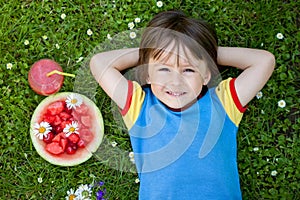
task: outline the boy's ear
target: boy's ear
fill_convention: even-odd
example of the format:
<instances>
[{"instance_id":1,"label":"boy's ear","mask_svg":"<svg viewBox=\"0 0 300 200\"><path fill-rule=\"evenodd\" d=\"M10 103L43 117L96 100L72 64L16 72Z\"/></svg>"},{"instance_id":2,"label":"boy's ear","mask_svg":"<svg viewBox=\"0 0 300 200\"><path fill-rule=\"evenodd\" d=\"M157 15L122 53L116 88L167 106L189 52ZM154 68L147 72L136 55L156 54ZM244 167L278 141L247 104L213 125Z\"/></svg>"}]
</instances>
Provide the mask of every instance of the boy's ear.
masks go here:
<instances>
[{"instance_id":1,"label":"boy's ear","mask_svg":"<svg viewBox=\"0 0 300 200\"><path fill-rule=\"evenodd\" d=\"M212 72L208 71L203 79L204 79L203 85L207 85L209 82L211 78L211 73Z\"/></svg>"}]
</instances>

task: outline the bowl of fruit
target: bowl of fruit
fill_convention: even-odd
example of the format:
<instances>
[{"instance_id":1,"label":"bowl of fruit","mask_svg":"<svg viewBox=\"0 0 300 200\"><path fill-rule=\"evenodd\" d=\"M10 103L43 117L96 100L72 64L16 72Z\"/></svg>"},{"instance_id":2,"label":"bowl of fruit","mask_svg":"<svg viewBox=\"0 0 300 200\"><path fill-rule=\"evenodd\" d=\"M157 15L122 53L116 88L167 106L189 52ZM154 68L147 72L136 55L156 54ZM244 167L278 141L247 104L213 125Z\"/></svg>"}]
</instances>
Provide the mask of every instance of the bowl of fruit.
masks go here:
<instances>
[{"instance_id":1,"label":"bowl of fruit","mask_svg":"<svg viewBox=\"0 0 300 200\"><path fill-rule=\"evenodd\" d=\"M72 92L60 92L46 97L36 108L32 116L30 126L30 136L33 144L38 154L43 158L54 165L65 166L72 166L80 164L88 160L98 148L102 142L104 130L103 119L100 111L93 101L81 94Z\"/></svg>"}]
</instances>

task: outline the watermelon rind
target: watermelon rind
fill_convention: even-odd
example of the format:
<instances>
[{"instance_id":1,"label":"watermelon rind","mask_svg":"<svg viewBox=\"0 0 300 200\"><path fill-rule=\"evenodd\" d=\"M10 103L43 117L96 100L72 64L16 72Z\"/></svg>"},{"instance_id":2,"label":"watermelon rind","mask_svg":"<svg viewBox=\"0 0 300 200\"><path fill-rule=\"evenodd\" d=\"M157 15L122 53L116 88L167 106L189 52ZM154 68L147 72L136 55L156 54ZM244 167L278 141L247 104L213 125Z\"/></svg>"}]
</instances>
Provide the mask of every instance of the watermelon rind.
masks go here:
<instances>
[{"instance_id":1,"label":"watermelon rind","mask_svg":"<svg viewBox=\"0 0 300 200\"><path fill-rule=\"evenodd\" d=\"M81 94L76 93L72 92L61 92L49 96L42 100L35 110L32 116L30 124L30 136L33 144L38 154L44 159L50 163L55 165L62 166L73 166L78 165L86 161L92 157L93 153L97 151L102 141L104 132L104 128L102 115L99 109L92 100ZM39 121L47 106L51 103L56 101L65 100L71 94L79 95L82 99L84 104L88 106L90 111L89 115L93 117L93 124L92 131L94 136L93 140L86 145L86 147L78 149L75 154L70 155L65 153L58 155L54 155L45 150L45 145L47 145L34 134L33 129L34 124Z\"/></svg>"}]
</instances>

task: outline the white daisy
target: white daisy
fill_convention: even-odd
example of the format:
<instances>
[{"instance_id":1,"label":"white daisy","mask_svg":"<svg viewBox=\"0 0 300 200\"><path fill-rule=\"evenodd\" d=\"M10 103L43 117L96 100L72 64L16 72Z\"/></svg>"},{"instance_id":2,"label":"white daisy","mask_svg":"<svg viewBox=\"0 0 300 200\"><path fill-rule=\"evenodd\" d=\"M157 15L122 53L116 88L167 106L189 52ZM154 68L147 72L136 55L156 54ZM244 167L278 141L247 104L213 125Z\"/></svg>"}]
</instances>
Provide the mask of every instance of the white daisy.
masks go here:
<instances>
[{"instance_id":1,"label":"white daisy","mask_svg":"<svg viewBox=\"0 0 300 200\"><path fill-rule=\"evenodd\" d=\"M73 133L79 134L78 129L79 129L78 127L78 123L74 121L73 120L71 124L67 124L63 131L65 133L66 137L68 137Z\"/></svg>"},{"instance_id":2,"label":"white daisy","mask_svg":"<svg viewBox=\"0 0 300 200\"><path fill-rule=\"evenodd\" d=\"M7 69L11 70L13 66L12 63L7 63L6 66Z\"/></svg>"},{"instance_id":3,"label":"white daisy","mask_svg":"<svg viewBox=\"0 0 300 200\"><path fill-rule=\"evenodd\" d=\"M128 158L134 158L134 152L129 152L128 156L130 157Z\"/></svg>"},{"instance_id":4,"label":"white daisy","mask_svg":"<svg viewBox=\"0 0 300 200\"><path fill-rule=\"evenodd\" d=\"M87 184L83 185L84 184L80 185L78 189L75 192L76 198L74 199L79 200L87 200L91 199L92 192L92 188L91 187L90 188Z\"/></svg>"},{"instance_id":5,"label":"white daisy","mask_svg":"<svg viewBox=\"0 0 300 200\"><path fill-rule=\"evenodd\" d=\"M131 152L129 154L130 161L134 164L135 163L134 154L135 153Z\"/></svg>"},{"instance_id":6,"label":"white daisy","mask_svg":"<svg viewBox=\"0 0 300 200\"><path fill-rule=\"evenodd\" d=\"M163 2L161 1L157 1L156 6L157 4L157 7L161 8L163 6Z\"/></svg>"},{"instance_id":7,"label":"white daisy","mask_svg":"<svg viewBox=\"0 0 300 200\"><path fill-rule=\"evenodd\" d=\"M139 183L140 182L139 178L136 178L135 181L135 183Z\"/></svg>"},{"instance_id":8,"label":"white daisy","mask_svg":"<svg viewBox=\"0 0 300 200\"><path fill-rule=\"evenodd\" d=\"M271 176L275 176L279 173L275 170L274 170L271 172Z\"/></svg>"},{"instance_id":9,"label":"white daisy","mask_svg":"<svg viewBox=\"0 0 300 200\"><path fill-rule=\"evenodd\" d=\"M88 29L87 31L87 35L91 36L93 33L91 29Z\"/></svg>"},{"instance_id":10,"label":"white daisy","mask_svg":"<svg viewBox=\"0 0 300 200\"><path fill-rule=\"evenodd\" d=\"M278 105L280 108L284 108L286 106L286 102L284 100L280 100L279 102L278 100Z\"/></svg>"},{"instance_id":11,"label":"white daisy","mask_svg":"<svg viewBox=\"0 0 300 200\"><path fill-rule=\"evenodd\" d=\"M111 142L112 147L116 147L117 146L117 142L113 141L114 142Z\"/></svg>"},{"instance_id":12,"label":"white daisy","mask_svg":"<svg viewBox=\"0 0 300 200\"><path fill-rule=\"evenodd\" d=\"M39 182L37 183L42 183L43 182L42 177L38 177L37 181Z\"/></svg>"},{"instance_id":13,"label":"white daisy","mask_svg":"<svg viewBox=\"0 0 300 200\"><path fill-rule=\"evenodd\" d=\"M281 33L277 33L276 35L277 39L281 39L280 40L284 38L283 34Z\"/></svg>"},{"instance_id":14,"label":"white daisy","mask_svg":"<svg viewBox=\"0 0 300 200\"><path fill-rule=\"evenodd\" d=\"M64 13L61 14L61 19L65 19L66 18L66 14Z\"/></svg>"},{"instance_id":15,"label":"white daisy","mask_svg":"<svg viewBox=\"0 0 300 200\"><path fill-rule=\"evenodd\" d=\"M74 190L72 188L68 191L67 192L66 200L74 200L76 197Z\"/></svg>"},{"instance_id":16,"label":"white daisy","mask_svg":"<svg viewBox=\"0 0 300 200\"><path fill-rule=\"evenodd\" d=\"M60 49L60 48L59 44L55 44L56 49Z\"/></svg>"},{"instance_id":17,"label":"white daisy","mask_svg":"<svg viewBox=\"0 0 300 200\"><path fill-rule=\"evenodd\" d=\"M81 62L84 58L85 57L79 57L77 61L75 62L77 63Z\"/></svg>"},{"instance_id":18,"label":"white daisy","mask_svg":"<svg viewBox=\"0 0 300 200\"><path fill-rule=\"evenodd\" d=\"M71 94L67 97L66 102L65 100L68 109L70 109L78 107L82 104L83 100L82 99L79 95L75 94L71 93L73 94Z\"/></svg>"},{"instance_id":19,"label":"white daisy","mask_svg":"<svg viewBox=\"0 0 300 200\"><path fill-rule=\"evenodd\" d=\"M33 131L34 135L35 135L41 140L42 140L44 135L45 137L50 131L51 133L52 128L48 122L44 122L44 121L40 123L36 123L35 122Z\"/></svg>"},{"instance_id":20,"label":"white daisy","mask_svg":"<svg viewBox=\"0 0 300 200\"><path fill-rule=\"evenodd\" d=\"M128 23L128 27L129 29L133 29L135 25L133 24L135 23L132 22Z\"/></svg>"},{"instance_id":21,"label":"white daisy","mask_svg":"<svg viewBox=\"0 0 300 200\"><path fill-rule=\"evenodd\" d=\"M45 35L44 35L41 37L45 40L47 40L49 38Z\"/></svg>"},{"instance_id":22,"label":"white daisy","mask_svg":"<svg viewBox=\"0 0 300 200\"><path fill-rule=\"evenodd\" d=\"M257 100L258 99L262 98L263 94L260 90L256 95Z\"/></svg>"},{"instance_id":23,"label":"white daisy","mask_svg":"<svg viewBox=\"0 0 300 200\"><path fill-rule=\"evenodd\" d=\"M131 39L137 38L136 37L136 33L134 32L130 32L130 35L129 35Z\"/></svg>"},{"instance_id":24,"label":"white daisy","mask_svg":"<svg viewBox=\"0 0 300 200\"><path fill-rule=\"evenodd\" d=\"M112 40L112 38L110 34L107 34L107 38L110 40Z\"/></svg>"},{"instance_id":25,"label":"white daisy","mask_svg":"<svg viewBox=\"0 0 300 200\"><path fill-rule=\"evenodd\" d=\"M134 22L136 23L140 23L141 19L139 18L135 18Z\"/></svg>"},{"instance_id":26,"label":"white daisy","mask_svg":"<svg viewBox=\"0 0 300 200\"><path fill-rule=\"evenodd\" d=\"M25 40L24 43L24 45L29 45L29 40Z\"/></svg>"},{"instance_id":27,"label":"white daisy","mask_svg":"<svg viewBox=\"0 0 300 200\"><path fill-rule=\"evenodd\" d=\"M259 151L259 148L258 147L254 147L253 150L255 152Z\"/></svg>"}]
</instances>

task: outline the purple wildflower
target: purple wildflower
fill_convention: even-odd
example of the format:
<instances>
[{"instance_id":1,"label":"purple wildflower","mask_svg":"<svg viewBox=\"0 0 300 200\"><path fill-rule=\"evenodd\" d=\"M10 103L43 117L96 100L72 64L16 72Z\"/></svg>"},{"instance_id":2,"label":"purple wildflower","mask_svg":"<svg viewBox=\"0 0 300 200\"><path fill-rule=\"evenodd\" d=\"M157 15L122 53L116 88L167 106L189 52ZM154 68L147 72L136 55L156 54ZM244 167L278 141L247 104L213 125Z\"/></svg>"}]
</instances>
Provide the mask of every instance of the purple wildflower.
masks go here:
<instances>
[{"instance_id":1,"label":"purple wildflower","mask_svg":"<svg viewBox=\"0 0 300 200\"><path fill-rule=\"evenodd\" d=\"M98 190L96 193L97 200L106 200L102 197L105 195L106 191L105 188L102 192L102 190Z\"/></svg>"}]
</instances>

